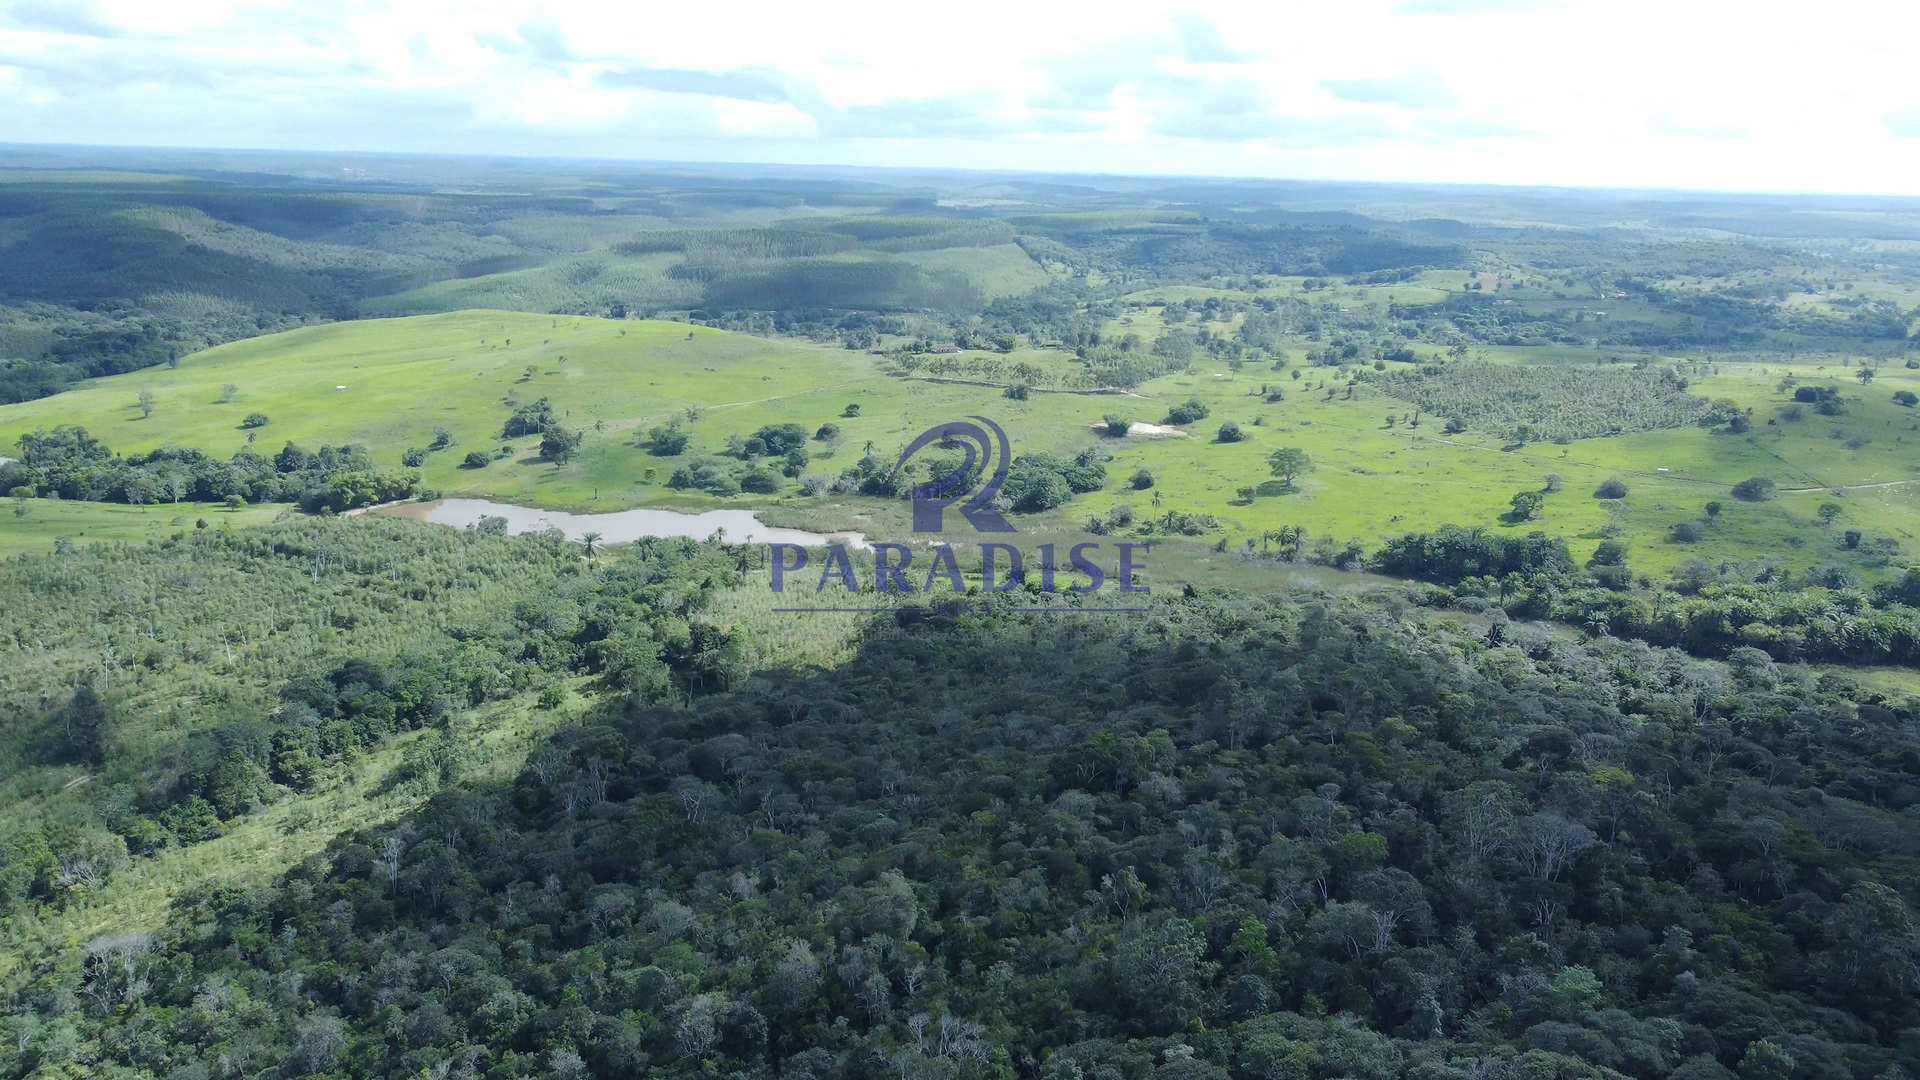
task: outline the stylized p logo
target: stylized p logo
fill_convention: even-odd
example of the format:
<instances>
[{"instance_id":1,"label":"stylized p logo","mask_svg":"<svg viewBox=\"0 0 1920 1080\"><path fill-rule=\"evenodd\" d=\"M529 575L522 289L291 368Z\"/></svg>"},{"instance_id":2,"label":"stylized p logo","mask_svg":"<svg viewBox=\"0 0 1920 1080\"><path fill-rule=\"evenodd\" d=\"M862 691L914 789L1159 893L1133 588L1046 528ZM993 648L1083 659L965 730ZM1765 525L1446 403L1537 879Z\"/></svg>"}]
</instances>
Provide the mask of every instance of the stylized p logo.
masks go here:
<instances>
[{"instance_id":1,"label":"stylized p logo","mask_svg":"<svg viewBox=\"0 0 1920 1080\"><path fill-rule=\"evenodd\" d=\"M912 488L913 532L942 532L944 509L959 503L957 510L976 531L995 533L1015 532L1005 517L990 505L1006 479L1009 463L1008 436L996 423L983 417L974 416L941 424L921 434L903 451L895 467L896 475L914 454L930 444L962 447L965 456L957 468ZM976 480L985 480L976 490L973 486Z\"/></svg>"}]
</instances>

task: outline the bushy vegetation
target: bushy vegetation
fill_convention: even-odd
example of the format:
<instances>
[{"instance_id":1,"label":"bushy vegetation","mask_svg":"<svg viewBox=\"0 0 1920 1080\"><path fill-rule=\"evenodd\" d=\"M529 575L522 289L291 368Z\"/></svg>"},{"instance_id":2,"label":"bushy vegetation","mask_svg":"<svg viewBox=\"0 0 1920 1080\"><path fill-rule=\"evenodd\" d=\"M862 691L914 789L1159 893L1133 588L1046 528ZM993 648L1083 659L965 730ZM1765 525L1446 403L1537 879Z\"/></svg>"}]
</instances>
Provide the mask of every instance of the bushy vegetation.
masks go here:
<instances>
[{"instance_id":1,"label":"bushy vegetation","mask_svg":"<svg viewBox=\"0 0 1920 1080\"><path fill-rule=\"evenodd\" d=\"M77 426L65 426L22 437L19 460L0 465L0 490L22 490L66 499L135 504L195 502L294 502L310 512L339 511L410 497L418 491L419 473L409 470L397 472L379 470L363 446L322 447L312 452L289 442L270 458L246 449L221 462L196 449L163 449L122 458Z\"/></svg>"},{"instance_id":2,"label":"bushy vegetation","mask_svg":"<svg viewBox=\"0 0 1920 1080\"><path fill-rule=\"evenodd\" d=\"M1000 494L1014 511L1029 513L1049 510L1064 504L1077 494L1098 490L1105 485L1106 473L1104 456L1098 449L1088 449L1070 457L1042 453L1021 455L1012 462Z\"/></svg>"},{"instance_id":3,"label":"bushy vegetation","mask_svg":"<svg viewBox=\"0 0 1920 1080\"><path fill-rule=\"evenodd\" d=\"M1210 407L1204 402L1198 399L1191 399L1173 407L1166 416L1165 423L1172 425L1183 425L1195 423L1210 415Z\"/></svg>"},{"instance_id":4,"label":"bushy vegetation","mask_svg":"<svg viewBox=\"0 0 1920 1080\"><path fill-rule=\"evenodd\" d=\"M1543 368L1523 365L1466 362L1437 365L1376 376L1375 382L1384 392L1475 428L1491 429L1519 439L1567 440L1683 426L1700 422L1710 414L1712 403L1686 393L1686 382L1670 369L1655 370L1633 366Z\"/></svg>"},{"instance_id":5,"label":"bushy vegetation","mask_svg":"<svg viewBox=\"0 0 1920 1080\"><path fill-rule=\"evenodd\" d=\"M1669 582L1636 586L1626 564L1625 547L1604 542L1584 570L1576 568L1564 542L1536 531L1524 537L1504 536L1479 528L1450 527L1391 539L1372 556L1370 566L1383 573L1455 587L1478 604L1496 602L1516 617L1542 618L1658 645L1680 647L1701 656L1727 658L1749 649L1779 661L1920 665L1920 569L1869 589L1843 570L1827 567L1795 578L1763 562L1747 567L1690 563ZM1699 522L1679 522L1668 532L1671 542L1697 543L1707 532Z\"/></svg>"},{"instance_id":6,"label":"bushy vegetation","mask_svg":"<svg viewBox=\"0 0 1920 1080\"><path fill-rule=\"evenodd\" d=\"M1521 537L1499 535L1480 528L1448 527L1429 534L1411 534L1389 540L1375 556L1372 563L1383 573L1452 585L1471 577L1503 578L1509 575L1563 574L1571 572L1575 565L1564 543L1537 531Z\"/></svg>"},{"instance_id":7,"label":"bushy vegetation","mask_svg":"<svg viewBox=\"0 0 1920 1080\"><path fill-rule=\"evenodd\" d=\"M28 906L83 902L129 860L220 835L226 822L321 784L357 756L400 730L443 725L464 709L579 672L634 689L671 685L671 657L695 646L683 616L728 575L723 555L684 544L646 544L610 574L587 578L571 545L369 519L355 522L308 521L234 532L203 530L154 546L102 545L7 563L0 580L10 676L7 701L22 722L0 747L10 775L75 762L93 770L92 782L55 816L21 815L0 832L0 915Z\"/></svg>"}]
</instances>

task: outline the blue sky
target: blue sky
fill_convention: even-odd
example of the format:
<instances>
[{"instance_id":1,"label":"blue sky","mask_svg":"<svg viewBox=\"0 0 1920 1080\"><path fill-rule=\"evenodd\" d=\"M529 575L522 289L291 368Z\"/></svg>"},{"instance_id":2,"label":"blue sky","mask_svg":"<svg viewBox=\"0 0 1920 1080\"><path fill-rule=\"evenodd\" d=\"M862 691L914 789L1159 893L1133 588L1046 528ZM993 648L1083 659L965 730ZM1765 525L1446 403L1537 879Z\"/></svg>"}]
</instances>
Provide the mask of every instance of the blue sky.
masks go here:
<instances>
[{"instance_id":1,"label":"blue sky","mask_svg":"<svg viewBox=\"0 0 1920 1080\"><path fill-rule=\"evenodd\" d=\"M1913 5L1841 0L1820 5L1622 0L1604 5L1531 0L1371 0L1156 6L1079 3L880 4L417 2L275 3L0 0L0 141L530 155L1420 181L1920 194L1920 82L1907 75L1920 18Z\"/></svg>"}]
</instances>

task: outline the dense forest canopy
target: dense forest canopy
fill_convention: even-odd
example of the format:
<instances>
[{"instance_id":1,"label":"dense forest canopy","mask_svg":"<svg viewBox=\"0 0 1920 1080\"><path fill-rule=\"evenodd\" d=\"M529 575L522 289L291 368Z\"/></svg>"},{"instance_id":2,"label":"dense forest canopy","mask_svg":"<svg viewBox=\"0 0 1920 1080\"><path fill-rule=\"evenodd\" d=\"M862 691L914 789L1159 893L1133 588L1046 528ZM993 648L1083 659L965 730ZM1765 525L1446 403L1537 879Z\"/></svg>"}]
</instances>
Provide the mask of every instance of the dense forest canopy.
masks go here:
<instances>
[{"instance_id":1,"label":"dense forest canopy","mask_svg":"<svg viewBox=\"0 0 1920 1080\"><path fill-rule=\"evenodd\" d=\"M527 564L492 587L527 590L495 632L452 631L444 659L280 661L264 684L273 695L256 804L302 776L303 744L396 723L428 731L396 779L435 778L437 796L395 824L351 831L272 886L192 888L158 933L106 933L36 959L9 991L0 1063L12 1075L588 1075L1196 1077L1898 1077L1920 1065L1920 928L1914 920L1920 721L1915 705L1746 653L1723 665L1629 642L1434 620L1394 597L1161 597L1146 616L1105 619L956 607L906 608L861 632L851 661L826 669L715 663L739 628L700 643L682 618L728 587L733 557L719 548L655 544L590 565L545 541L382 525L388 553L343 521L126 550L148 574L225 565L327 582L344 595L437 566ZM527 676L604 666L603 634L626 632L641 624L657 677L608 679L609 697L531 749L524 767L495 779L464 748L462 709L511 687L454 692L453 662L483 675L487 653ZM72 576L47 556L8 567L27 594L54 598ZM68 718L137 725L120 690L63 703ZM167 599L168 637L220 592ZM213 762L250 754L236 729L205 744ZM400 589L398 611L432 612L441 591ZM107 762L135 744L107 737Z\"/></svg>"}]
</instances>

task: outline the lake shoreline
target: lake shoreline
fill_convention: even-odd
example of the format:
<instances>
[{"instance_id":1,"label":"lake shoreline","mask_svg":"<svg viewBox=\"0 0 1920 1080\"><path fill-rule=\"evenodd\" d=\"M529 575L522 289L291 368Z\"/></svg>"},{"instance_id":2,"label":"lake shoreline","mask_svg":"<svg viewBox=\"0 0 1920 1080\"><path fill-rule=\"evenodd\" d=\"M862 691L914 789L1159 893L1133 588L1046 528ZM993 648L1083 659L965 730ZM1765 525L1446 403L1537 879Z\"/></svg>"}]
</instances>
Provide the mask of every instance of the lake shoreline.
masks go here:
<instances>
[{"instance_id":1,"label":"lake shoreline","mask_svg":"<svg viewBox=\"0 0 1920 1080\"><path fill-rule=\"evenodd\" d=\"M598 533L597 542L614 546L651 538L679 538L706 540L717 535L731 543L783 543L815 548L838 544L861 551L869 546L863 533L852 531L817 532L766 525L749 509L721 509L691 512L654 508L638 508L600 513L580 513L542 509L478 498L446 498L422 502L399 502L364 508L355 513L404 518L457 528L474 527L487 518L505 519L509 535L558 530L571 541L582 542L587 533Z\"/></svg>"}]
</instances>

